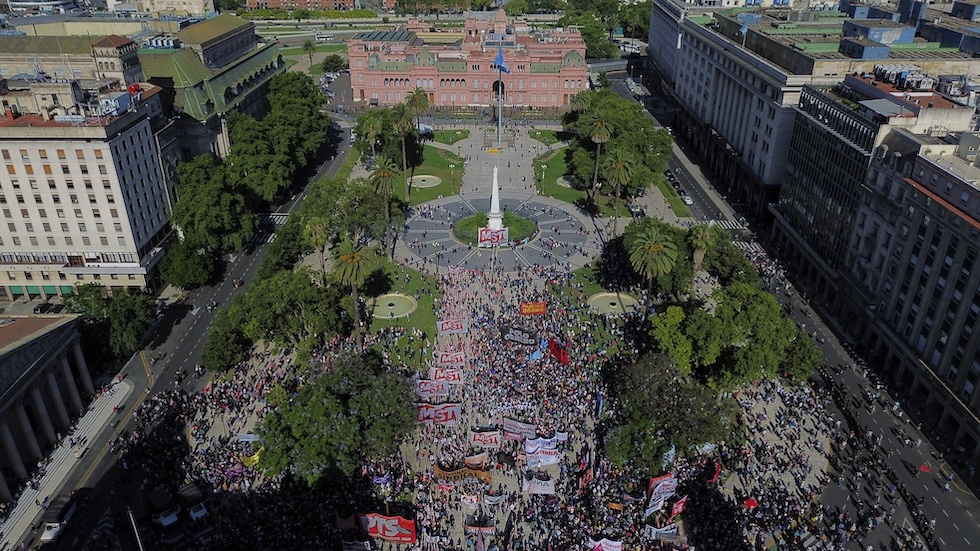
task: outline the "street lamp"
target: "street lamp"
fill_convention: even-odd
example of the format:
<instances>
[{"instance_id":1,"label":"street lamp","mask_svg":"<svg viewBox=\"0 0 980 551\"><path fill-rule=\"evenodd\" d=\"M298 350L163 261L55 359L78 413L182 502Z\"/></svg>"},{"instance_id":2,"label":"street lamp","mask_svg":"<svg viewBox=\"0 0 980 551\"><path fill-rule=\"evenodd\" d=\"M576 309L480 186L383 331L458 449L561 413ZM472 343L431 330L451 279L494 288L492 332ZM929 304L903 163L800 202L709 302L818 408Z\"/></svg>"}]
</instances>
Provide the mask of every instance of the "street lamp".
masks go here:
<instances>
[{"instance_id":1,"label":"street lamp","mask_svg":"<svg viewBox=\"0 0 980 551\"><path fill-rule=\"evenodd\" d=\"M455 164L449 164L449 166L451 173L451 186L450 195L454 195L454 170L456 166Z\"/></svg>"},{"instance_id":2,"label":"street lamp","mask_svg":"<svg viewBox=\"0 0 980 551\"><path fill-rule=\"evenodd\" d=\"M545 172L547 168L547 164L542 164L541 167L542 168L540 184L541 190L541 194L544 195L544 186Z\"/></svg>"}]
</instances>

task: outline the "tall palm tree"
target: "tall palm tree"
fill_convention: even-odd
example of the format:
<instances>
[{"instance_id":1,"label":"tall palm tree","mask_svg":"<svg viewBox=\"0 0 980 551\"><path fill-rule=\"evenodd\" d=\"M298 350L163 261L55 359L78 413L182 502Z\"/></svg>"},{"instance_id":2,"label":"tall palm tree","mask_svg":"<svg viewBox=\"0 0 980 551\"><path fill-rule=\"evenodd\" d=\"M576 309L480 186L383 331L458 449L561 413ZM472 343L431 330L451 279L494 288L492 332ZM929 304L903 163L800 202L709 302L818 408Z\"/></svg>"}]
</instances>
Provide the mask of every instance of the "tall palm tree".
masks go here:
<instances>
[{"instance_id":1,"label":"tall palm tree","mask_svg":"<svg viewBox=\"0 0 980 551\"><path fill-rule=\"evenodd\" d=\"M676 263L677 255L677 247L669 235L656 225L650 225L630 243L629 257L631 264L638 273L647 279L649 292L648 297L648 304L652 301L653 289L653 282L656 278L670 273Z\"/></svg>"},{"instance_id":2,"label":"tall palm tree","mask_svg":"<svg viewBox=\"0 0 980 551\"><path fill-rule=\"evenodd\" d=\"M569 103L569 108L573 111L580 113L587 111L591 107L592 101L592 95L588 93L590 91L584 90L572 96Z\"/></svg>"},{"instance_id":3,"label":"tall palm tree","mask_svg":"<svg viewBox=\"0 0 980 551\"><path fill-rule=\"evenodd\" d=\"M408 173L406 147L406 140L409 133L413 131L414 125L412 118L412 114L405 103L392 106L392 118L391 123L394 130L401 136L402 156L402 169L405 180L405 200L407 204L410 200L410 181L408 177Z\"/></svg>"},{"instance_id":4,"label":"tall palm tree","mask_svg":"<svg viewBox=\"0 0 980 551\"><path fill-rule=\"evenodd\" d=\"M420 87L416 87L415 89L406 94L405 103L410 111L416 116L417 127L420 128L420 120L421 114L425 113L429 107L429 102L427 94L424 89Z\"/></svg>"},{"instance_id":5,"label":"tall palm tree","mask_svg":"<svg viewBox=\"0 0 980 551\"><path fill-rule=\"evenodd\" d=\"M357 335L359 344L362 343L362 333L360 327L360 306L358 302L358 287L363 284L370 272L372 264L364 249L349 239L345 239L336 245L332 252L333 274L339 283L350 286L354 309L354 330Z\"/></svg>"},{"instance_id":6,"label":"tall palm tree","mask_svg":"<svg viewBox=\"0 0 980 551\"><path fill-rule=\"evenodd\" d=\"M377 154L376 147L376 143L379 136L383 133L384 127L383 121L381 117L384 111L371 111L362 117L359 121L363 133L371 148L372 157Z\"/></svg>"},{"instance_id":7,"label":"tall palm tree","mask_svg":"<svg viewBox=\"0 0 980 551\"><path fill-rule=\"evenodd\" d=\"M615 199L615 209L614 216L613 235L617 234L619 209L621 200L621 187L630 182L633 178L636 167L636 162L634 156L621 147L617 147L609 151L605 160L605 174L606 180L614 186Z\"/></svg>"},{"instance_id":8,"label":"tall palm tree","mask_svg":"<svg viewBox=\"0 0 980 551\"><path fill-rule=\"evenodd\" d=\"M330 235L327 221L324 217L315 215L310 217L305 221L304 228L304 236L309 243L314 247L317 252L320 266L321 276L325 276L325 261L324 259L326 246L329 241ZM325 277L321 277L321 283L325 285Z\"/></svg>"},{"instance_id":9,"label":"tall palm tree","mask_svg":"<svg viewBox=\"0 0 980 551\"><path fill-rule=\"evenodd\" d=\"M312 39L308 39L303 42L302 47L303 53L308 55L310 64L310 69L312 72L313 66L312 56L316 51L316 47L315 43Z\"/></svg>"},{"instance_id":10,"label":"tall palm tree","mask_svg":"<svg viewBox=\"0 0 980 551\"><path fill-rule=\"evenodd\" d=\"M606 120L600 117L592 115L587 117L580 128L589 139L597 145L596 158L592 188L593 199L595 196L595 192L598 186L598 180L601 149L602 145L611 139L611 126Z\"/></svg>"},{"instance_id":11,"label":"tall palm tree","mask_svg":"<svg viewBox=\"0 0 980 551\"><path fill-rule=\"evenodd\" d=\"M393 257L393 243L388 240L392 220L390 209L392 196L400 175L395 161L386 155L382 154L377 157L375 167L371 174L371 181L374 185L377 192L382 196L384 201L386 225L385 232L385 240L386 248L389 252L389 257Z\"/></svg>"},{"instance_id":12,"label":"tall palm tree","mask_svg":"<svg viewBox=\"0 0 980 551\"><path fill-rule=\"evenodd\" d=\"M694 249L693 255L694 273L696 278L697 273L701 271L702 265L706 251L713 244L713 235L710 227L706 224L698 224L691 228L688 234L689 240Z\"/></svg>"}]
</instances>

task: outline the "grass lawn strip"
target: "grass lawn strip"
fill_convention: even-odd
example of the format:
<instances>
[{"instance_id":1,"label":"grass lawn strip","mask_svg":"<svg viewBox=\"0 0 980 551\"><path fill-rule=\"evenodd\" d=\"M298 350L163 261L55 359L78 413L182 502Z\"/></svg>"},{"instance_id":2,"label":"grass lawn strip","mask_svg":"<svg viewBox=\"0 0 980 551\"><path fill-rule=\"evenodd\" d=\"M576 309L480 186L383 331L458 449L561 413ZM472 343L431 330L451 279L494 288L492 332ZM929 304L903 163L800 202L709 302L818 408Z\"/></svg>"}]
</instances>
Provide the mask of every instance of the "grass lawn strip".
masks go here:
<instances>
[{"instance_id":1,"label":"grass lawn strip","mask_svg":"<svg viewBox=\"0 0 980 551\"><path fill-rule=\"evenodd\" d=\"M453 234L458 240L471 246L477 246L479 229L486 226L488 222L486 213L479 212L456 223L453 228ZM503 213L503 225L509 229L508 236L510 242L522 242L525 238L529 238L536 232L537 227L531 220L514 214L508 211Z\"/></svg>"},{"instance_id":2,"label":"grass lawn strip","mask_svg":"<svg viewBox=\"0 0 980 551\"><path fill-rule=\"evenodd\" d=\"M434 133L434 140L444 144L451 145L457 142L465 139L469 137L470 131L466 129L459 130L453 129L447 130L436 130Z\"/></svg>"},{"instance_id":3,"label":"grass lawn strip","mask_svg":"<svg viewBox=\"0 0 980 551\"><path fill-rule=\"evenodd\" d=\"M403 177L411 177L415 175L433 175L442 179L442 183L436 186L427 188L412 188L411 195L411 204L415 205L434 200L440 197L458 193L463 173L463 158L449 151L432 146L426 145L423 149L423 163L413 170L409 167L409 173ZM404 180L395 188L395 197L404 202ZM449 168L449 164L455 164L454 170Z\"/></svg>"},{"instance_id":4,"label":"grass lawn strip","mask_svg":"<svg viewBox=\"0 0 980 551\"><path fill-rule=\"evenodd\" d=\"M557 143L559 140L556 131L547 129L537 129L529 132L530 137L546 145L551 145Z\"/></svg>"}]
</instances>

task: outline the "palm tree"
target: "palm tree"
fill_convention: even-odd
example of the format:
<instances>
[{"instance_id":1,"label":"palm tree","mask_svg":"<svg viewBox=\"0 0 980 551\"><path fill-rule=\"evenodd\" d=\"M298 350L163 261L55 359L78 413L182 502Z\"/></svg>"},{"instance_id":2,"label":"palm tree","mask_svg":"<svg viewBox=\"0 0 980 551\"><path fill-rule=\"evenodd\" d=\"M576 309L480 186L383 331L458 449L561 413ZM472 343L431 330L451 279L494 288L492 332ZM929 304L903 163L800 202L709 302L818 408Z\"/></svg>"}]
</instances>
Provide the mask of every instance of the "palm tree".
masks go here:
<instances>
[{"instance_id":1,"label":"palm tree","mask_svg":"<svg viewBox=\"0 0 980 551\"><path fill-rule=\"evenodd\" d=\"M370 272L371 264L368 256L362 248L349 239L345 239L336 245L332 252L333 273L339 283L350 286L354 309L355 323L354 330L358 336L358 342L362 343L362 336L360 328L360 306L358 302L358 287L363 284Z\"/></svg>"},{"instance_id":2,"label":"palm tree","mask_svg":"<svg viewBox=\"0 0 980 551\"><path fill-rule=\"evenodd\" d=\"M397 169L396 162L386 155L382 154L377 157L374 170L371 174L371 181L374 185L377 192L382 195L384 201L386 225L385 234L385 241L390 257L393 257L393 243L388 241L388 236L392 220L390 210L392 197L395 187L400 175Z\"/></svg>"},{"instance_id":3,"label":"palm tree","mask_svg":"<svg viewBox=\"0 0 980 551\"><path fill-rule=\"evenodd\" d=\"M652 301L653 289L653 281L658 277L668 274L674 267L677 256L677 247L669 235L656 225L651 225L639 234L630 244L629 257L631 265L639 274L647 279L649 292L648 301Z\"/></svg>"},{"instance_id":4,"label":"palm tree","mask_svg":"<svg viewBox=\"0 0 980 551\"><path fill-rule=\"evenodd\" d=\"M408 177L408 173L406 147L406 141L408 134L414 129L412 118L412 114L405 103L393 106L392 111L392 119L391 123L394 130L401 136L402 156L402 169L405 180L405 200L407 204L410 200L410 181Z\"/></svg>"},{"instance_id":5,"label":"palm tree","mask_svg":"<svg viewBox=\"0 0 980 551\"><path fill-rule=\"evenodd\" d=\"M304 236L309 243L313 246L318 254L319 262L321 270L321 276L325 276L325 261L324 259L326 246L329 240L329 230L327 220L321 216L311 216L306 221L304 227ZM321 283L325 283L325 278L321 278Z\"/></svg>"},{"instance_id":6,"label":"palm tree","mask_svg":"<svg viewBox=\"0 0 980 551\"><path fill-rule=\"evenodd\" d=\"M361 126L361 130L369 144L371 148L371 152L372 156L377 155L376 144L378 137L382 134L384 125L381 116L384 111L371 111L361 118L359 122Z\"/></svg>"},{"instance_id":7,"label":"palm tree","mask_svg":"<svg viewBox=\"0 0 980 551\"><path fill-rule=\"evenodd\" d=\"M585 112L591 107L592 101L592 97L585 89L572 96L569 103L569 108L573 111L579 113Z\"/></svg>"},{"instance_id":8,"label":"palm tree","mask_svg":"<svg viewBox=\"0 0 980 551\"><path fill-rule=\"evenodd\" d=\"M313 65L312 56L316 51L316 47L315 42L311 39L306 39L302 45L302 49L304 54L308 55L310 64L310 68L312 72Z\"/></svg>"},{"instance_id":9,"label":"palm tree","mask_svg":"<svg viewBox=\"0 0 980 551\"><path fill-rule=\"evenodd\" d=\"M602 144L608 142L611 137L611 129L609 123L605 120L597 116L589 116L584 122L581 128L586 136L597 146L596 155L596 161L592 186L593 199L595 196L595 192L598 185L598 179L601 150Z\"/></svg>"},{"instance_id":10,"label":"palm tree","mask_svg":"<svg viewBox=\"0 0 980 551\"><path fill-rule=\"evenodd\" d=\"M416 87L415 89L406 94L405 103L410 111L416 116L417 127L420 128L420 116L428 110L429 106L429 101L425 90L420 87Z\"/></svg>"},{"instance_id":11,"label":"palm tree","mask_svg":"<svg viewBox=\"0 0 980 551\"><path fill-rule=\"evenodd\" d=\"M695 277L701 270L705 254L708 248L712 245L713 239L713 235L710 227L706 224L698 224L691 228L688 234L689 240L694 249L693 256L694 271Z\"/></svg>"},{"instance_id":12,"label":"palm tree","mask_svg":"<svg viewBox=\"0 0 980 551\"><path fill-rule=\"evenodd\" d=\"M622 148L618 147L609 151L605 160L605 178L614 186L615 198L615 209L614 216L613 235L617 234L619 208L621 199L621 187L631 181L634 175L636 164L635 158L629 152Z\"/></svg>"}]
</instances>

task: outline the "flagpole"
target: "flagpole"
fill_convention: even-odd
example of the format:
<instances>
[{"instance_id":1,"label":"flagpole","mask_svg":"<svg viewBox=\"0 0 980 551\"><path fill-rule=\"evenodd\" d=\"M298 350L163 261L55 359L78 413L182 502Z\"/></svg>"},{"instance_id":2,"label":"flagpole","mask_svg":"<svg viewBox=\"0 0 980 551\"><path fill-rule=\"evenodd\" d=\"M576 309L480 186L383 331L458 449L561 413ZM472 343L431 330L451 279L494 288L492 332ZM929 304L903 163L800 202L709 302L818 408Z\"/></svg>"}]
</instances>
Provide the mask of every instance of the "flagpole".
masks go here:
<instances>
[{"instance_id":1,"label":"flagpole","mask_svg":"<svg viewBox=\"0 0 980 551\"><path fill-rule=\"evenodd\" d=\"M504 85L502 78L503 71L500 65L498 65L498 111L497 134L497 141L498 149L500 149L502 145L502 118L503 96L503 91Z\"/></svg>"}]
</instances>

